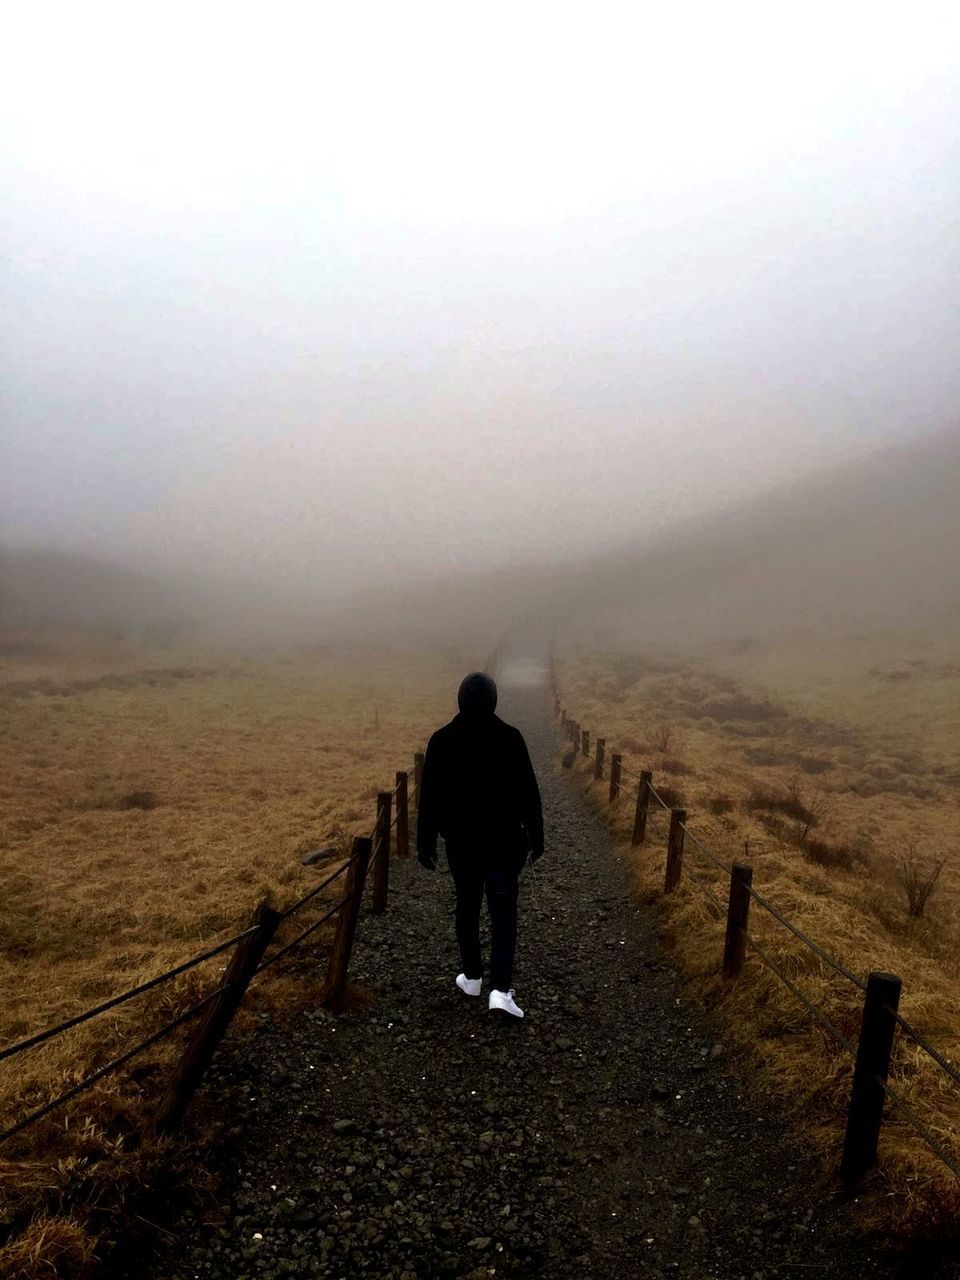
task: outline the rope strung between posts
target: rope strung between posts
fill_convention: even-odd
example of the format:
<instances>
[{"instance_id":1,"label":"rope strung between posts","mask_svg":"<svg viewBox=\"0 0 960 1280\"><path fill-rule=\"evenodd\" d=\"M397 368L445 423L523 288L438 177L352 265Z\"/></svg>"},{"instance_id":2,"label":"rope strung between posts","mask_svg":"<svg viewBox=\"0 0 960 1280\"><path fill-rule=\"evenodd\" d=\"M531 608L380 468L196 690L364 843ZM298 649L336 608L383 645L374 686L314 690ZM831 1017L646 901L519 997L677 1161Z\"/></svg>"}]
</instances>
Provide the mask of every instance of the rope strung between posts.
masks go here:
<instances>
[{"instance_id":1,"label":"rope strung between posts","mask_svg":"<svg viewBox=\"0 0 960 1280\"><path fill-rule=\"evenodd\" d=\"M45 1042L72 1028L81 1024L144 993L218 955L256 931L257 926L251 926L240 933L181 964L147 981L84 1012L10 1046L0 1051L0 1061Z\"/></svg>"},{"instance_id":2,"label":"rope strung between posts","mask_svg":"<svg viewBox=\"0 0 960 1280\"><path fill-rule=\"evenodd\" d=\"M746 933L746 941L807 1010L855 1060L857 1055L856 1047L843 1035L829 1017L817 1006L810 1002L756 940ZM875 1075L874 1080L894 1104L901 1109L907 1121L938 1158L960 1179L960 1166L916 1114L903 1096L888 1083Z\"/></svg>"},{"instance_id":3,"label":"rope strung between posts","mask_svg":"<svg viewBox=\"0 0 960 1280\"><path fill-rule=\"evenodd\" d=\"M841 963L826 952L820 946L794 925L771 903L750 885L746 888L752 898L809 948L834 971L848 980L860 990L866 993L867 985Z\"/></svg>"},{"instance_id":4,"label":"rope strung between posts","mask_svg":"<svg viewBox=\"0 0 960 1280\"><path fill-rule=\"evenodd\" d=\"M621 761L621 772L628 774L636 780L638 781L642 781L641 775L628 767L628 766Z\"/></svg>"},{"instance_id":5,"label":"rope strung between posts","mask_svg":"<svg viewBox=\"0 0 960 1280\"><path fill-rule=\"evenodd\" d=\"M821 1008L810 1001L757 940L744 930L746 943L791 992L798 1001L844 1050L855 1059L857 1050ZM903 1096L888 1083L875 1076L877 1083L894 1106L901 1110L907 1122L948 1169L960 1180L960 1165L918 1116ZM846 979L864 993L867 989L866 983L794 925L767 899L749 884L747 889L751 897L835 972ZM886 1010L894 1019L899 1028L938 1064L954 1082L960 1084L960 1071L942 1054L898 1011L886 1005ZM711 863L729 875L731 868L709 849L684 822L679 825L690 840ZM722 915L724 904L712 889L686 865L682 864L681 870L699 889ZM665 811L670 811L670 807L662 798L652 784L647 782L648 791ZM620 760L620 772L642 782L641 776ZM614 780L611 785L618 795L628 790L620 781Z\"/></svg>"},{"instance_id":6,"label":"rope strung between posts","mask_svg":"<svg viewBox=\"0 0 960 1280\"><path fill-rule=\"evenodd\" d=\"M681 872L685 875L699 888L701 892L714 906L722 916L724 909L724 905L719 897L705 881L684 863L681 866Z\"/></svg>"},{"instance_id":7,"label":"rope strung between posts","mask_svg":"<svg viewBox=\"0 0 960 1280\"><path fill-rule=\"evenodd\" d=\"M671 806L661 797L652 783L647 783L648 791L666 812L671 812Z\"/></svg>"},{"instance_id":8,"label":"rope strung between posts","mask_svg":"<svg viewBox=\"0 0 960 1280\"><path fill-rule=\"evenodd\" d=\"M888 1006L884 1006L887 1012L892 1014L897 1024L906 1035L935 1060L938 1064L956 1083L960 1084L960 1071L933 1046L926 1039L914 1026L897 1011Z\"/></svg>"},{"instance_id":9,"label":"rope strung between posts","mask_svg":"<svg viewBox=\"0 0 960 1280\"><path fill-rule=\"evenodd\" d=\"M132 1048L89 1075L77 1084L0 1133L0 1144L41 1119L54 1110L87 1090L102 1079L157 1043L194 1016L217 996L225 990L225 986L220 986L154 1033L140 1042Z\"/></svg>"},{"instance_id":10,"label":"rope strung between posts","mask_svg":"<svg viewBox=\"0 0 960 1280\"><path fill-rule=\"evenodd\" d=\"M352 895L347 895L329 909L324 915L300 932L297 936L267 959L261 962L255 972L258 974L271 966L279 959L297 946L325 923L345 905L351 899Z\"/></svg>"},{"instance_id":11,"label":"rope strung between posts","mask_svg":"<svg viewBox=\"0 0 960 1280\"><path fill-rule=\"evenodd\" d=\"M350 866L357 856L355 854L346 860L330 875L326 879L280 913L281 919L285 919L299 910L308 902L342 875Z\"/></svg>"},{"instance_id":12,"label":"rope strung between posts","mask_svg":"<svg viewBox=\"0 0 960 1280\"><path fill-rule=\"evenodd\" d=\"M951 1171L960 1180L960 1164L952 1157L924 1123L919 1118L916 1113L901 1094L886 1082L875 1075L874 1079L895 1107L901 1109L908 1123L927 1144L933 1152Z\"/></svg>"},{"instance_id":13,"label":"rope strung between posts","mask_svg":"<svg viewBox=\"0 0 960 1280\"><path fill-rule=\"evenodd\" d=\"M805 1008L854 1059L856 1058L856 1048L842 1033L825 1013L808 999L776 963L762 945L744 929L744 936L748 945L759 955L761 959L788 988Z\"/></svg>"},{"instance_id":14,"label":"rope strung between posts","mask_svg":"<svg viewBox=\"0 0 960 1280\"><path fill-rule=\"evenodd\" d=\"M728 874L731 872L731 866L723 861L718 857L693 833L685 822L679 823L682 829L692 842L707 858L710 862Z\"/></svg>"}]
</instances>

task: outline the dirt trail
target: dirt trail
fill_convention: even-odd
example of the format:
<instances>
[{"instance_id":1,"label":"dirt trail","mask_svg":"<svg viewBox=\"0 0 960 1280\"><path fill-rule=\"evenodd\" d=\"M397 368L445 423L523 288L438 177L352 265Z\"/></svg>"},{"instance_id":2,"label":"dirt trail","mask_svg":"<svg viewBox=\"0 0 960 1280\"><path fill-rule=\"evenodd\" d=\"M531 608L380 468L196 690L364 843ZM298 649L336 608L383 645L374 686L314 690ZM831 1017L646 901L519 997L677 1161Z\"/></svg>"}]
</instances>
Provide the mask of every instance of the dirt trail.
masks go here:
<instances>
[{"instance_id":1,"label":"dirt trail","mask_svg":"<svg viewBox=\"0 0 960 1280\"><path fill-rule=\"evenodd\" d=\"M244 1054L234 1055L213 1087L238 1119L231 1148L212 1157L224 1171L225 1201L216 1211L174 1223L175 1239L151 1267L152 1280L270 1280L304 1276L428 1280L438 1277L603 1277L607 1280L666 1277L731 1280L824 1275L839 1280L895 1274L857 1233L857 1206L834 1206L817 1187L816 1167L777 1115L775 1099L745 1098L715 1027L684 997L682 984L657 944L651 919L631 901L605 829L556 769L556 743L532 669L509 664L501 680L501 713L525 732L541 780L547 828L547 855L523 882L516 996L528 1015L521 1024L491 1025L484 1000L471 1002L457 991L450 876L423 872L414 861L397 868L388 915L364 919L352 977L377 993L369 1008L338 1016L310 1013L293 1029L264 1028Z\"/></svg>"}]
</instances>

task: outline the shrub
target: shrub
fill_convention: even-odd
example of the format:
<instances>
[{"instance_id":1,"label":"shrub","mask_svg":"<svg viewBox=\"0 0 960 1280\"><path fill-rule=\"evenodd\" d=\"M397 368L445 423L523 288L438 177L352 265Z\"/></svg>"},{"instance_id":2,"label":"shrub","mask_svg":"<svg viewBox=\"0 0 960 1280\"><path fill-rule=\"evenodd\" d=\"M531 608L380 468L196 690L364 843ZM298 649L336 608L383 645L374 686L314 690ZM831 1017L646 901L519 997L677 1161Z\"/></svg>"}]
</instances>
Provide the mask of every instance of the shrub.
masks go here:
<instances>
[{"instance_id":1,"label":"shrub","mask_svg":"<svg viewBox=\"0 0 960 1280\"><path fill-rule=\"evenodd\" d=\"M686 776L695 774L696 770L679 758L673 757L666 757L661 760L661 769L665 772L673 775Z\"/></svg>"},{"instance_id":2,"label":"shrub","mask_svg":"<svg viewBox=\"0 0 960 1280\"><path fill-rule=\"evenodd\" d=\"M734 807L734 802L728 795L723 794L712 797L708 803L709 811L714 815L719 816L731 812Z\"/></svg>"},{"instance_id":3,"label":"shrub","mask_svg":"<svg viewBox=\"0 0 960 1280\"><path fill-rule=\"evenodd\" d=\"M670 756L675 748L675 738L672 726L667 721L662 721L655 727L650 736L650 745L653 751L664 756Z\"/></svg>"},{"instance_id":4,"label":"shrub","mask_svg":"<svg viewBox=\"0 0 960 1280\"><path fill-rule=\"evenodd\" d=\"M896 880L906 893L908 913L911 917L919 918L924 915L927 904L937 888L939 878L946 860L922 862L917 853L915 844L910 843L906 853L897 858L897 867Z\"/></svg>"}]
</instances>

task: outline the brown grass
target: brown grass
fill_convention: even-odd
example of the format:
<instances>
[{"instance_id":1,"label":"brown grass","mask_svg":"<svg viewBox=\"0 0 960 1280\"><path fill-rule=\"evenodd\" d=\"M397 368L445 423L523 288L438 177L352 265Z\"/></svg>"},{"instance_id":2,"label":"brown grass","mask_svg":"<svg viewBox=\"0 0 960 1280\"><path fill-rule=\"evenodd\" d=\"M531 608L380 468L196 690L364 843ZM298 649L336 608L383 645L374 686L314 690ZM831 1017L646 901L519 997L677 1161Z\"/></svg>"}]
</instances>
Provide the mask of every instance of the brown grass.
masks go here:
<instances>
[{"instance_id":1,"label":"brown grass","mask_svg":"<svg viewBox=\"0 0 960 1280\"><path fill-rule=\"evenodd\" d=\"M904 978L902 1010L952 1062L960 1062L960 811L957 806L960 765L956 735L960 677L936 665L936 695L918 690L918 669L905 681L880 681L866 671L861 650L797 672L784 657L775 668L785 678L771 688L747 682L738 658L727 666L660 654L653 657L606 653L585 646L569 650L557 663L562 703L633 769L652 768L662 794L663 762L650 748L659 727L668 722L685 741L684 797L691 829L724 860L747 859L754 865L754 884L794 922L855 972L889 969ZM841 1143L851 1064L790 994L753 956L736 985L719 979L723 926L688 879L671 899L662 895L664 815L654 804L643 854L628 845L633 806L625 799L608 813L640 895L657 904L663 934L707 1003L717 1007L734 1037L746 1045L834 1166ZM882 1210L904 1225L934 1218L956 1226L960 1211L955 1178L892 1109L882 1134L879 1181L888 1195ZM754 905L750 928L809 997L822 1006L849 1038L857 1035L860 995ZM960 1160L960 1096L947 1075L906 1037L898 1037L893 1079L943 1144ZM928 905L929 919L912 919L896 879L899 855L910 844L948 857L939 892ZM688 843L687 860L723 900L726 880ZM590 787L589 762L580 760L576 777L598 807L606 808L606 787ZM863 789L865 776L878 786Z\"/></svg>"},{"instance_id":2,"label":"brown grass","mask_svg":"<svg viewBox=\"0 0 960 1280\"><path fill-rule=\"evenodd\" d=\"M254 659L212 654L159 655L95 645L34 651L22 644L3 662L0 707L6 729L0 750L0 882L5 918L0 940L0 1045L14 1042L172 966L246 925L255 902L267 895L282 906L313 886L326 866L304 868L299 858L312 847L331 844L341 851L373 825L375 796L454 707L456 683L470 663L457 650L437 655L327 650ZM0 1248L0 1275L83 1276L95 1250L82 1205L102 1200L147 1158L138 1139L175 1046L163 1045L4 1146L0 1168L0 1217L11 1236ZM213 984L224 967L220 957L148 995L0 1066L0 1128L47 1099L180 1011ZM285 1007L316 994L316 984L290 977L291 966L280 965L261 980L239 1022L251 1026L259 1010Z\"/></svg>"}]
</instances>

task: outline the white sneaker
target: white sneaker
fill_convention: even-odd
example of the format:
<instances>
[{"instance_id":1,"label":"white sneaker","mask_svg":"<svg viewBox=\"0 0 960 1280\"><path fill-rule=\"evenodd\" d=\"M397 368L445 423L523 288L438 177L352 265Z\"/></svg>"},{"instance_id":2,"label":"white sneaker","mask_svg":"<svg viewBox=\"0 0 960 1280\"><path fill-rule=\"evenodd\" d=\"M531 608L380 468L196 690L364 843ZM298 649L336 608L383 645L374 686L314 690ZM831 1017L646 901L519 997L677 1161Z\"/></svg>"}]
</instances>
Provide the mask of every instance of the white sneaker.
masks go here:
<instances>
[{"instance_id":1,"label":"white sneaker","mask_svg":"<svg viewBox=\"0 0 960 1280\"><path fill-rule=\"evenodd\" d=\"M517 1018L524 1018L524 1012L516 1004L514 998L514 990L506 991L490 990L488 1010L502 1012Z\"/></svg>"},{"instance_id":2,"label":"white sneaker","mask_svg":"<svg viewBox=\"0 0 960 1280\"><path fill-rule=\"evenodd\" d=\"M456 986L465 994L472 997L479 997L481 993L482 979L468 979L462 972L456 976Z\"/></svg>"}]
</instances>

